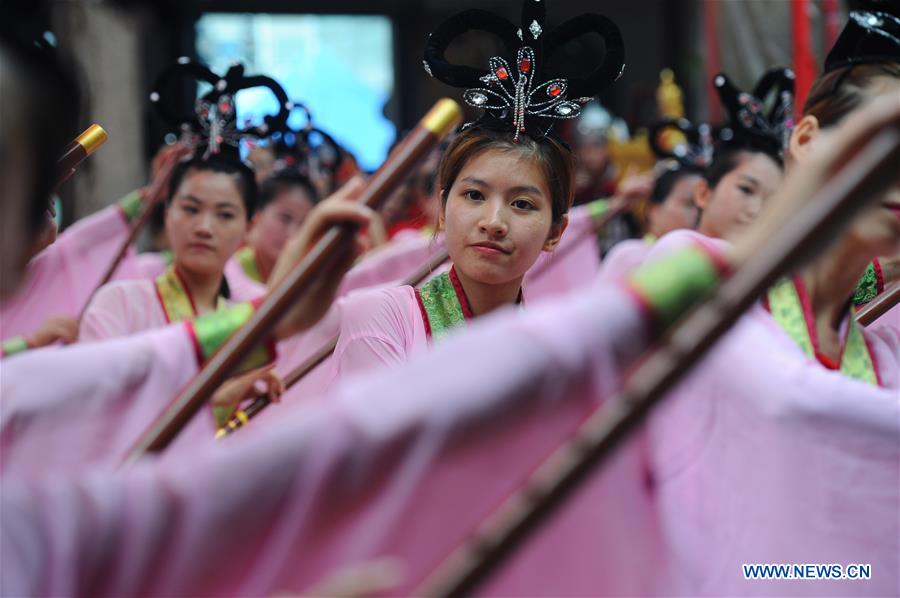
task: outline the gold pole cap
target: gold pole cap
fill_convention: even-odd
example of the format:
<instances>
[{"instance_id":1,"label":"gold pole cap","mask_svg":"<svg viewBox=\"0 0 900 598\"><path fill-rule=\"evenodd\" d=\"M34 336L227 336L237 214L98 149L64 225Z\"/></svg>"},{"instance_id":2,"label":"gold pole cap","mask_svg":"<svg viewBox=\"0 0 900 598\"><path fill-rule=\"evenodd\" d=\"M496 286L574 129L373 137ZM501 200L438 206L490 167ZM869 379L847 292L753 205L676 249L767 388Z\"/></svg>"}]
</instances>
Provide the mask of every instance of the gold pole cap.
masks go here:
<instances>
[{"instance_id":1,"label":"gold pole cap","mask_svg":"<svg viewBox=\"0 0 900 598\"><path fill-rule=\"evenodd\" d=\"M88 156L95 152L101 145L107 141L108 135L104 129L99 124L93 124L79 135L76 140L84 149Z\"/></svg>"},{"instance_id":2,"label":"gold pole cap","mask_svg":"<svg viewBox=\"0 0 900 598\"><path fill-rule=\"evenodd\" d=\"M442 138L449 134L462 120L462 110L457 102L448 98L441 98L422 119L420 124L438 137Z\"/></svg>"}]
</instances>

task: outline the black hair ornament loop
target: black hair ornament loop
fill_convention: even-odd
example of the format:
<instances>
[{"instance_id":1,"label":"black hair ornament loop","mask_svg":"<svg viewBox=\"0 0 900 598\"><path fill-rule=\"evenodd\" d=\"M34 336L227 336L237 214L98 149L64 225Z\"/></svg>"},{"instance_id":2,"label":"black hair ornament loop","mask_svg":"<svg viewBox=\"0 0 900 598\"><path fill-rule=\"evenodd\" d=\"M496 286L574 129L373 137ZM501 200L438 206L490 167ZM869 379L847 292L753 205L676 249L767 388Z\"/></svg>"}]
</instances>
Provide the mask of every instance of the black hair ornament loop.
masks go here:
<instances>
[{"instance_id":1,"label":"black hair ornament loop","mask_svg":"<svg viewBox=\"0 0 900 598\"><path fill-rule=\"evenodd\" d=\"M245 76L243 64L232 65L224 76L220 77L204 65L183 57L172 66L163 71L155 83L150 98L160 117L180 132L182 142L195 148L195 156L205 159L215 156L240 161L240 142L245 139L261 139L284 126L291 109L291 104L283 88L273 78L263 75ZM278 101L279 109L275 115L266 115L261 125L239 128L237 120L236 95L240 90L262 87L269 89ZM213 89L195 101L193 112L179 112L177 99L167 94L178 78L209 83Z\"/></svg>"},{"instance_id":2,"label":"black hair ornament loop","mask_svg":"<svg viewBox=\"0 0 900 598\"><path fill-rule=\"evenodd\" d=\"M522 133L536 129L542 135L549 133L554 120L576 118L581 113L581 107L621 75L624 68L624 44L618 27L610 20L600 15L586 14L573 18L551 31L545 31L546 0L524 0L520 27L492 13L481 10L471 10L460 13L439 25L429 38L424 52L424 65L428 74L452 86L467 88L462 96L468 105L485 110L484 115L507 123L506 129L513 131L515 140ZM583 77L563 78L546 72L544 57L558 52L567 42L589 34L597 34L603 39L605 47L603 59ZM490 57L487 70L461 65L453 65L446 60L445 51L452 41L472 29L492 33L503 41L508 56ZM575 62L591 63L597 60L592 53ZM514 57L511 65L508 59Z\"/></svg>"}]
</instances>

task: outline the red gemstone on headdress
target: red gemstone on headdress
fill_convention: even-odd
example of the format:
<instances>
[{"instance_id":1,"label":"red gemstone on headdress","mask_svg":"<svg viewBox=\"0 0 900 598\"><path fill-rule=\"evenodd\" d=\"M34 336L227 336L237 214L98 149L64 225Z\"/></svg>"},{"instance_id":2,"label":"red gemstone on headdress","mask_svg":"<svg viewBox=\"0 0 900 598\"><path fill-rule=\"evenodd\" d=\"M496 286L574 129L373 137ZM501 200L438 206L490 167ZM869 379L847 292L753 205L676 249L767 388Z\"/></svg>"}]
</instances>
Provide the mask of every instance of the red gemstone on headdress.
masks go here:
<instances>
[{"instance_id":1,"label":"red gemstone on headdress","mask_svg":"<svg viewBox=\"0 0 900 598\"><path fill-rule=\"evenodd\" d=\"M561 87L557 84L553 84L548 88L548 92L552 97L556 97L560 95L562 91Z\"/></svg>"},{"instance_id":2,"label":"red gemstone on headdress","mask_svg":"<svg viewBox=\"0 0 900 598\"><path fill-rule=\"evenodd\" d=\"M528 73L531 68L531 63L530 59L526 57L520 60L519 65L519 70L524 73Z\"/></svg>"},{"instance_id":3,"label":"red gemstone on headdress","mask_svg":"<svg viewBox=\"0 0 900 598\"><path fill-rule=\"evenodd\" d=\"M509 75L507 70L505 67L501 67L496 70L496 75L498 79L503 80L507 79Z\"/></svg>"}]
</instances>

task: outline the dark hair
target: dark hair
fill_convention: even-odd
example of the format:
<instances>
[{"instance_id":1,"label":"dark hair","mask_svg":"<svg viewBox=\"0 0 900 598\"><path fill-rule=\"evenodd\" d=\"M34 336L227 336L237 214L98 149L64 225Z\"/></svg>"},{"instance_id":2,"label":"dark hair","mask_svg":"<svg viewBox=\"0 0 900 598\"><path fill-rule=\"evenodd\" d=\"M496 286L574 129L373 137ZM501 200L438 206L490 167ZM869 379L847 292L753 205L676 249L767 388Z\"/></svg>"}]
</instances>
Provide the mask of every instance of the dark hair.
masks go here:
<instances>
[{"instance_id":1,"label":"dark hair","mask_svg":"<svg viewBox=\"0 0 900 598\"><path fill-rule=\"evenodd\" d=\"M281 194L297 188L302 189L308 196L314 205L319 199L315 189L308 177L305 176L293 169L284 169L274 174L264 181L260 187L257 205L257 209L261 211L272 201Z\"/></svg>"},{"instance_id":2,"label":"dark hair","mask_svg":"<svg viewBox=\"0 0 900 598\"><path fill-rule=\"evenodd\" d=\"M649 197L650 203L659 205L664 202L678 182L683 178L689 176L702 176L703 170L699 168L679 164L677 167L671 168L666 170L655 179L653 189Z\"/></svg>"},{"instance_id":3,"label":"dark hair","mask_svg":"<svg viewBox=\"0 0 900 598\"><path fill-rule=\"evenodd\" d=\"M803 114L817 117L820 127L825 128L835 125L863 103L865 88L877 77L883 76L900 77L900 62L886 62L845 66L825 74L814 82L803 109Z\"/></svg>"},{"instance_id":4,"label":"dark hair","mask_svg":"<svg viewBox=\"0 0 900 598\"><path fill-rule=\"evenodd\" d=\"M78 123L81 105L81 89L72 74L73 70L68 60L53 48L27 43L4 28L0 33L0 52L7 63L2 66L12 71L7 78L12 80L6 85L13 85L21 91L23 98L23 127L30 135L29 146L31 150L32 177L27 186L30 191L30 198L27 214L27 224L29 236L37 234L43 229L50 196L55 186L58 174L57 163L65 148L78 132ZM15 22L16 16L6 17Z\"/></svg>"},{"instance_id":5,"label":"dark hair","mask_svg":"<svg viewBox=\"0 0 900 598\"><path fill-rule=\"evenodd\" d=\"M779 156L774 155L770 152L755 146L748 144L736 144L722 147L717 149L714 157L711 163L703 172L703 176L707 183L711 189L715 188L726 175L738 167L743 158L748 154L762 154L767 156L775 162L779 167L783 167L783 163Z\"/></svg>"},{"instance_id":6,"label":"dark hair","mask_svg":"<svg viewBox=\"0 0 900 598\"><path fill-rule=\"evenodd\" d=\"M187 174L191 171L205 171L228 174L234 176L242 198L248 220L252 217L257 208L258 188L253 171L244 164L215 157L204 159L195 157L190 160L177 164L171 176L165 205L170 205L174 196Z\"/></svg>"},{"instance_id":7,"label":"dark hair","mask_svg":"<svg viewBox=\"0 0 900 598\"><path fill-rule=\"evenodd\" d=\"M456 179L467 163L485 151L492 150L519 152L537 163L551 193L552 217L554 223L559 223L573 203L575 159L570 149L560 142L548 137L535 138L525 134L519 134L519 141L513 140L513 132L474 126L461 132L450 144L441 159L437 177L441 192L442 203L446 205L450 190Z\"/></svg>"}]
</instances>

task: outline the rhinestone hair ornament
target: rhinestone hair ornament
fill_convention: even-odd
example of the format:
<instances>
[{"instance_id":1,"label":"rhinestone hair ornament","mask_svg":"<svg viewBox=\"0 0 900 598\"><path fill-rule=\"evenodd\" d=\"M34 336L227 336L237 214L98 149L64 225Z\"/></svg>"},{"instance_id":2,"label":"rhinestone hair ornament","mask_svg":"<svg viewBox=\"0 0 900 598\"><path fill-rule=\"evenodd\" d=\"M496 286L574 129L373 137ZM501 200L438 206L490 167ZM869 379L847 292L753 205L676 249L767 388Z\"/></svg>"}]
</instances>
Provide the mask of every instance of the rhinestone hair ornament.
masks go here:
<instances>
[{"instance_id":1,"label":"rhinestone hair ornament","mask_svg":"<svg viewBox=\"0 0 900 598\"><path fill-rule=\"evenodd\" d=\"M883 10L860 11L850 12L848 21L826 58L825 65L825 74L846 66L890 62L900 63L900 15L896 14L900 11L896 3L882 2L884 3L872 3L873 7L883 7Z\"/></svg>"},{"instance_id":2,"label":"rhinestone hair ornament","mask_svg":"<svg viewBox=\"0 0 900 598\"><path fill-rule=\"evenodd\" d=\"M425 48L423 65L428 74L451 86L464 88L463 99L468 105L485 110L478 122L484 124L491 120L496 121L491 125L509 129L517 141L519 134L526 132L533 136L547 134L556 120L576 118L581 112L581 108L621 75L624 69L624 43L618 27L608 18L594 14L581 14L548 31L545 27L546 0L524 0L520 27L489 11L474 9L457 14L440 24L429 37ZM445 57L446 50L455 39L472 30L493 34L503 43L507 57L496 56L489 59L487 69L451 64ZM582 77L562 78L546 72L545 62L561 50L566 43L592 33L599 35L604 42L605 50L602 60L598 60L595 53L586 54L568 62L595 66ZM506 58L514 58L513 68Z\"/></svg>"},{"instance_id":3,"label":"rhinestone hair ornament","mask_svg":"<svg viewBox=\"0 0 900 598\"><path fill-rule=\"evenodd\" d=\"M150 95L150 100L163 120L177 129L183 143L193 148L195 157L206 160L214 156L225 159L240 162L240 145L243 140L255 140L267 137L275 130L282 128L290 112L291 105L283 88L272 78L265 76L245 76L243 64L233 64L222 78L205 66L182 57L172 66L163 71L157 80ZM258 87L269 88L279 103L279 112L274 115L266 115L261 125L239 128L237 118L236 95L238 91ZM194 101L193 111L184 111L181 95L175 93L177 79L209 82L213 89Z\"/></svg>"},{"instance_id":4,"label":"rhinestone hair ornament","mask_svg":"<svg viewBox=\"0 0 900 598\"><path fill-rule=\"evenodd\" d=\"M781 158L795 123L794 110L794 73L789 68L772 69L764 74L751 93L738 89L724 73L717 74L713 81L721 102L728 115L728 125L734 132L735 142L750 144ZM770 106L766 112L767 102Z\"/></svg>"},{"instance_id":5,"label":"rhinestone hair ornament","mask_svg":"<svg viewBox=\"0 0 900 598\"><path fill-rule=\"evenodd\" d=\"M304 175L308 176L311 162L316 161L319 167L324 169L333 175L340 162L341 149L339 144L326 132L314 126L311 112L306 105L294 100L291 107L291 113L296 110L302 111L305 116L305 123L300 129L293 129L286 120L281 128L274 131L270 139L278 162L276 169L287 168L294 168ZM313 143L316 138L319 143Z\"/></svg>"}]
</instances>

